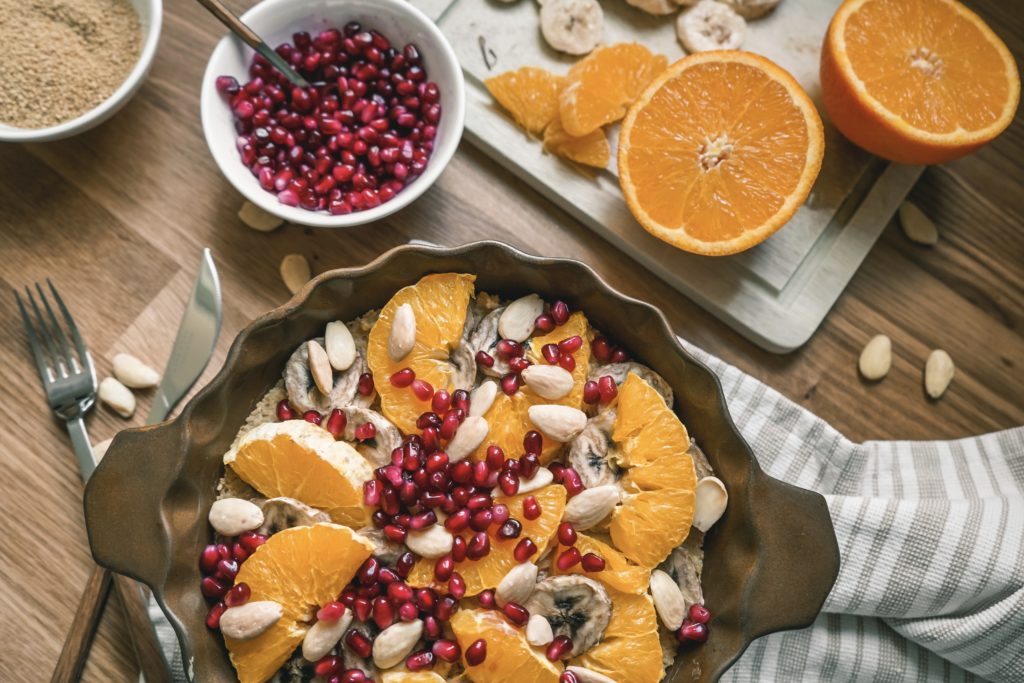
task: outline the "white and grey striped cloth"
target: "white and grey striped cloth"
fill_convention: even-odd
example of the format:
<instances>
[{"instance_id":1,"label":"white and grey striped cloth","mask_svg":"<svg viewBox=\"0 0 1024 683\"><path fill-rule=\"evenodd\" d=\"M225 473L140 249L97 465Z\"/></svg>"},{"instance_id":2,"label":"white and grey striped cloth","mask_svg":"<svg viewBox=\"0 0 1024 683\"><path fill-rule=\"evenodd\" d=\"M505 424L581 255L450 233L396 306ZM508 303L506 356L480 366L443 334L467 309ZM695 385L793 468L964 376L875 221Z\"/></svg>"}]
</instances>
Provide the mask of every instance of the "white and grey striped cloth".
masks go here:
<instances>
[{"instance_id":1,"label":"white and grey striped cloth","mask_svg":"<svg viewBox=\"0 0 1024 683\"><path fill-rule=\"evenodd\" d=\"M807 629L770 635L755 641L723 679L731 682L796 681L1024 681L1024 427L970 439L948 442L884 442L852 443L819 418L748 375L690 344L686 347L719 375L732 416L766 473L825 495L836 529L842 560L839 576L819 618ZM173 634L162 633L165 648L182 682L180 654Z\"/></svg>"}]
</instances>

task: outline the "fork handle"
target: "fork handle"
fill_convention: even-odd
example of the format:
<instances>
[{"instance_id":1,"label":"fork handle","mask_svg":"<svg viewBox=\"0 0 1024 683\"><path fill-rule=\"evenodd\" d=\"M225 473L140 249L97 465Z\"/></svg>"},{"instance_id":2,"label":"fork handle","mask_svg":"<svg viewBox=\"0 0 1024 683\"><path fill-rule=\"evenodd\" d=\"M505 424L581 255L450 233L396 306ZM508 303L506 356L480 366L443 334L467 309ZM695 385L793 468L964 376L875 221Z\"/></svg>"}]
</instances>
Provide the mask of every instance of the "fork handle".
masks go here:
<instances>
[{"instance_id":1,"label":"fork handle","mask_svg":"<svg viewBox=\"0 0 1024 683\"><path fill-rule=\"evenodd\" d=\"M80 416L69 418L66 423L72 445L79 465L83 480L87 482L96 466L95 455L90 443L83 418Z\"/></svg>"}]
</instances>

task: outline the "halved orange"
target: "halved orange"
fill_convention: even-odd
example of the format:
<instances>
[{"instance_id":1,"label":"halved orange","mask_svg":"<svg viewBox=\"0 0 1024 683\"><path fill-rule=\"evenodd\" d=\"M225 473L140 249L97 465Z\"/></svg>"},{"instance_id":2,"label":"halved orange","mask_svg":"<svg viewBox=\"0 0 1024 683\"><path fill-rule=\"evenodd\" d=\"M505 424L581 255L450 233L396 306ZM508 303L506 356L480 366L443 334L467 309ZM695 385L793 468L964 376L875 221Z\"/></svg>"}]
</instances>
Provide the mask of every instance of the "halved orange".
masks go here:
<instances>
[{"instance_id":1,"label":"halved orange","mask_svg":"<svg viewBox=\"0 0 1024 683\"><path fill-rule=\"evenodd\" d=\"M588 651L570 661L570 665L576 665L598 672L616 681L635 683L658 683L663 676L661 643L659 637L657 617L651 597L645 593L638 595L608 589L612 603L612 613L610 621L600 642Z\"/></svg>"},{"instance_id":2,"label":"halved orange","mask_svg":"<svg viewBox=\"0 0 1024 683\"><path fill-rule=\"evenodd\" d=\"M836 127L855 144L884 158L903 163L924 164L940 163L964 156L998 136L1013 120L1020 96L1020 80L1014 58L1003 42L980 17L955 0L846 0L835 14L825 39L821 55L821 79L824 104Z\"/></svg>"},{"instance_id":3,"label":"halved orange","mask_svg":"<svg viewBox=\"0 0 1024 683\"><path fill-rule=\"evenodd\" d=\"M373 477L373 469L360 454L346 442L334 440L329 432L304 420L265 423L247 433L236 448L225 455L224 461L239 477L266 497L289 497L326 511L336 523L357 527L368 525L371 511L363 505L362 483Z\"/></svg>"},{"instance_id":4,"label":"halved orange","mask_svg":"<svg viewBox=\"0 0 1024 683\"><path fill-rule=\"evenodd\" d=\"M743 251L765 240L787 222L806 199L819 172L824 151L823 125L812 102L792 76L769 60L749 52L713 51L693 54L678 61L655 79L630 109L621 126L617 158L621 187L632 214L649 233L680 249L706 255L724 255Z\"/></svg>"},{"instance_id":5,"label":"halved orange","mask_svg":"<svg viewBox=\"0 0 1024 683\"><path fill-rule=\"evenodd\" d=\"M609 527L609 532L614 545L631 561L643 567L652 568L664 560L672 550L684 541L689 534L695 507L696 472L692 458L687 452L689 441L687 431L656 390L634 373L630 373L618 391L618 412L612 438L619 446L621 457L620 464L627 470L620 482L624 490L623 503L615 509Z\"/></svg>"},{"instance_id":6,"label":"halved orange","mask_svg":"<svg viewBox=\"0 0 1024 683\"><path fill-rule=\"evenodd\" d=\"M445 273L424 276L417 283L400 289L383 308L369 335L367 353L367 359L381 402L382 413L404 433L418 433L415 423L419 415L430 410L430 401L420 401L410 387L395 387L389 382L392 375L405 368L412 369L418 379L428 382L435 391L439 389L452 390L451 379L450 353L460 343L467 314L467 306L474 291L475 275ZM410 304L415 317L416 332L414 348L399 361L392 360L387 349L395 311L403 304Z\"/></svg>"},{"instance_id":7,"label":"halved orange","mask_svg":"<svg viewBox=\"0 0 1024 683\"><path fill-rule=\"evenodd\" d=\"M605 569L599 572L587 573L579 563L565 572L557 567L558 552L552 553L549 571L551 575L570 573L578 573L599 581L607 586L626 593L641 594L646 593L650 582L651 569L631 564L623 554L610 545L579 531L576 546L582 554L593 553L604 559L606 563Z\"/></svg>"},{"instance_id":8,"label":"halved orange","mask_svg":"<svg viewBox=\"0 0 1024 683\"><path fill-rule=\"evenodd\" d=\"M656 55L643 45L636 43L621 43L598 48L572 66L568 73L565 86L560 95L559 109L562 126L569 135L579 137L589 134L604 125L621 119L629 106L656 76L664 70L668 59L662 55Z\"/></svg>"},{"instance_id":9,"label":"halved orange","mask_svg":"<svg viewBox=\"0 0 1024 683\"><path fill-rule=\"evenodd\" d=\"M457 612L450 620L450 625L463 652L478 639L485 639L487 643L487 652L485 660L477 666L466 665L466 675L475 683L557 683L561 672L561 666L551 662L539 651L530 646L522 629L515 628L496 611L483 609L465 609Z\"/></svg>"},{"instance_id":10,"label":"halved orange","mask_svg":"<svg viewBox=\"0 0 1024 683\"><path fill-rule=\"evenodd\" d=\"M265 632L253 639L239 640L225 637L225 642L240 683L262 683L270 679L289 658L302 641L319 607L336 599L360 566L373 552L373 545L346 527L328 523L321 523L311 526L290 528L274 534L243 563L236 578L236 583L247 583L250 589L252 601L274 601L282 606L283 616Z\"/></svg>"},{"instance_id":11,"label":"halved orange","mask_svg":"<svg viewBox=\"0 0 1024 683\"><path fill-rule=\"evenodd\" d=\"M517 563L513 555L514 548L524 538L529 538L536 544L538 551L530 560L535 562L546 550L564 514L566 497L565 488L559 485L550 485L536 491L511 497L500 496L495 498L495 502L507 505L512 515L522 522L522 531L519 537L514 539L502 539L497 537L497 526L493 524L489 531L491 546L490 554L479 560L466 560L455 564L455 570L465 579L467 595L475 595L484 590L494 588ZM434 576L434 560L419 558L407 578L409 585L418 587L435 585ZM522 515L522 500L533 495L541 506L541 514L536 520L527 520ZM467 540L474 534L468 530L462 534Z\"/></svg>"},{"instance_id":12,"label":"halved orange","mask_svg":"<svg viewBox=\"0 0 1024 683\"><path fill-rule=\"evenodd\" d=\"M581 137L576 137L568 134L557 117L544 130L543 145L546 151L577 163L596 168L606 168L610 157L610 146L603 129L599 128Z\"/></svg>"},{"instance_id":13,"label":"halved orange","mask_svg":"<svg viewBox=\"0 0 1024 683\"><path fill-rule=\"evenodd\" d=\"M559 94L565 85L565 77L551 73L541 68L527 66L514 71L506 72L484 80L484 85L501 106L509 112L517 124L532 135L541 136L548 124L558 117L559 103Z\"/></svg>"}]
</instances>

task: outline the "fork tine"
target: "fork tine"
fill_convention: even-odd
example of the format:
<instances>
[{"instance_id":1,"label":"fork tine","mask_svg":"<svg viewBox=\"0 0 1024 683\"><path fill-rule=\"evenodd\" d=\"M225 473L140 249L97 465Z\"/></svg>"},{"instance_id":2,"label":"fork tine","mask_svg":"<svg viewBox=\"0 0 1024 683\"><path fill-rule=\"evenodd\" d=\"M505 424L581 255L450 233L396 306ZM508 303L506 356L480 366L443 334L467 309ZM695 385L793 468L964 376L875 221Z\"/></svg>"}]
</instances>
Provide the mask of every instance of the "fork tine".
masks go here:
<instances>
[{"instance_id":1,"label":"fork tine","mask_svg":"<svg viewBox=\"0 0 1024 683\"><path fill-rule=\"evenodd\" d=\"M37 324L37 333L43 340L49 352L50 357L53 363L53 370L55 375L64 376L68 375L61 362L61 358L57 352L53 337L45 321L30 289L26 285L25 290L34 313Z\"/></svg>"},{"instance_id":2,"label":"fork tine","mask_svg":"<svg viewBox=\"0 0 1024 683\"><path fill-rule=\"evenodd\" d=\"M43 353L42 347L38 339L29 314L18 292L14 291L15 296L21 313L30 348L36 363L38 371L42 380L45 385L52 381L49 368Z\"/></svg>"},{"instance_id":3,"label":"fork tine","mask_svg":"<svg viewBox=\"0 0 1024 683\"><path fill-rule=\"evenodd\" d=\"M56 302L71 333L77 350L82 367L86 369L89 365L89 356L87 348L71 315L51 280L47 278L47 282Z\"/></svg>"},{"instance_id":4,"label":"fork tine","mask_svg":"<svg viewBox=\"0 0 1024 683\"><path fill-rule=\"evenodd\" d=\"M58 322L49 301L39 283L34 284L47 313L56 337L64 353L69 371L73 373L77 371L74 358L68 343L68 337Z\"/></svg>"}]
</instances>

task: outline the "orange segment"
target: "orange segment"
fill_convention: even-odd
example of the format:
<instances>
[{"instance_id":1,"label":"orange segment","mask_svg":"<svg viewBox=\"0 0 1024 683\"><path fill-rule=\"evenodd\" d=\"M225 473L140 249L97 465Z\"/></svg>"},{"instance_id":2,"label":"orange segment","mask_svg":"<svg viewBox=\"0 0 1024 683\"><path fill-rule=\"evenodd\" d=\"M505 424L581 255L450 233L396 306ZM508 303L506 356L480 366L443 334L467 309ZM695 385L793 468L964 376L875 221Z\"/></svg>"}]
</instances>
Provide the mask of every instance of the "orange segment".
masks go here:
<instances>
[{"instance_id":1,"label":"orange segment","mask_svg":"<svg viewBox=\"0 0 1024 683\"><path fill-rule=\"evenodd\" d=\"M558 97L565 83L565 78L536 67L523 67L515 71L506 72L484 80L484 85L499 104L509 112L517 124L531 134L540 136L548 125L557 117L559 105Z\"/></svg>"},{"instance_id":2,"label":"orange segment","mask_svg":"<svg viewBox=\"0 0 1024 683\"><path fill-rule=\"evenodd\" d=\"M491 552L478 561L466 560L455 565L455 569L466 581L466 594L472 596L490 588L495 588L500 581L517 563L513 555L514 548L524 538L528 537L538 546L538 551L530 560L534 561L544 553L555 532L564 512L566 496L564 486L551 485L536 491L511 497L496 497L495 502L507 505L512 515L522 522L522 533L517 539L501 539L496 536L497 527L493 525L489 531L491 539ZM418 587L433 585L435 560L420 558L415 564L407 579L410 585ZM522 515L522 500L529 495L535 496L542 509L541 516L534 520L526 520ZM474 532L467 531L462 534L468 541Z\"/></svg>"},{"instance_id":3,"label":"orange segment","mask_svg":"<svg viewBox=\"0 0 1024 683\"><path fill-rule=\"evenodd\" d=\"M373 545L344 526L322 523L311 526L291 528L274 534L243 563L235 583L247 583L250 589L252 601L270 600L282 605L283 616L269 629L257 637L242 641L225 637L225 642L240 683L263 683L271 678L301 643L319 606L335 600L360 566L372 553Z\"/></svg>"},{"instance_id":4,"label":"orange segment","mask_svg":"<svg viewBox=\"0 0 1024 683\"><path fill-rule=\"evenodd\" d=\"M621 119L629 106L656 76L666 68L667 58L650 52L645 46L635 43L624 43L599 48L572 66L568 73L565 86L560 95L559 108L561 123L568 134L577 137L585 136L604 125Z\"/></svg>"},{"instance_id":5,"label":"orange segment","mask_svg":"<svg viewBox=\"0 0 1024 683\"><path fill-rule=\"evenodd\" d=\"M849 140L877 155L902 163L931 164L958 158L991 141L1012 122L1020 97L1020 80L1014 58L1000 38L977 15L955 0L846 0L832 20L821 54L821 80L824 103L831 119Z\"/></svg>"},{"instance_id":6,"label":"orange segment","mask_svg":"<svg viewBox=\"0 0 1024 683\"><path fill-rule=\"evenodd\" d=\"M381 402L383 414L405 433L418 433L415 424L418 417L429 409L429 401L420 401L409 387L399 388L390 384L390 377L399 370L410 368L415 372L416 378L427 381L435 390L442 389L451 390L451 368L448 362L451 351L460 343L467 314L467 306L473 294L475 275L444 273L424 276L417 284L400 289L384 307L369 334L367 358ZM393 317L401 304L410 304L415 315L416 331L415 346L405 357L398 361L392 361L387 350Z\"/></svg>"},{"instance_id":7,"label":"orange segment","mask_svg":"<svg viewBox=\"0 0 1024 683\"><path fill-rule=\"evenodd\" d=\"M557 553L552 553L549 571L551 575L570 573L583 573L590 578L597 580L609 587L626 593L639 594L646 593L650 582L650 569L631 564L622 553L611 546L595 538L579 532L576 546L582 554L593 553L603 558L606 563L605 569L596 573L586 573L579 563L564 573L557 566Z\"/></svg>"},{"instance_id":8,"label":"orange segment","mask_svg":"<svg viewBox=\"0 0 1024 683\"><path fill-rule=\"evenodd\" d=\"M382 683L445 683L445 678L434 672L419 672L398 671L394 672L385 672L382 677Z\"/></svg>"},{"instance_id":9,"label":"orange segment","mask_svg":"<svg viewBox=\"0 0 1024 683\"><path fill-rule=\"evenodd\" d=\"M570 664L584 667L605 675L613 680L634 683L658 683L662 676L662 652L656 614L651 598L646 594L636 595L609 589L608 593L612 601L612 616L601 641L587 652L571 660Z\"/></svg>"},{"instance_id":10,"label":"orange segment","mask_svg":"<svg viewBox=\"0 0 1024 683\"><path fill-rule=\"evenodd\" d=\"M792 76L765 58L747 52L715 51L690 55L672 65L653 82L630 109L621 127L618 151L619 181L631 212L648 232L680 249L707 255L723 255L743 251L761 242L783 226L806 199L819 172L824 151L823 126L812 102Z\"/></svg>"},{"instance_id":11,"label":"orange segment","mask_svg":"<svg viewBox=\"0 0 1024 683\"><path fill-rule=\"evenodd\" d=\"M494 610L474 609L458 611L451 619L450 625L463 652L475 641L481 638L487 640L487 654L485 660L477 666L466 665L466 675L475 683L558 683L561 667L551 662L540 652L532 648L526 640L524 631L513 627Z\"/></svg>"},{"instance_id":12,"label":"orange segment","mask_svg":"<svg viewBox=\"0 0 1024 683\"><path fill-rule=\"evenodd\" d=\"M562 126L560 120L555 118L544 132L543 145L545 150L551 153L581 164L597 168L606 168L610 157L610 147L603 129L599 128L586 135L579 137L569 135Z\"/></svg>"},{"instance_id":13,"label":"orange segment","mask_svg":"<svg viewBox=\"0 0 1024 683\"><path fill-rule=\"evenodd\" d=\"M225 455L224 462L242 479L266 497L290 497L327 512L336 523L355 527L366 526L371 514L362 503L362 483L373 477L372 468L361 455L345 442L336 440L325 430L303 420L290 420L284 422L264 424L250 431L239 444L238 448Z\"/></svg>"},{"instance_id":14,"label":"orange segment","mask_svg":"<svg viewBox=\"0 0 1024 683\"><path fill-rule=\"evenodd\" d=\"M688 536L694 512L695 501L696 473L692 458L687 452L689 441L686 429L657 392L636 374L630 373L619 389L618 412L612 438L621 447L621 463L627 470L620 483L625 491L623 504L616 508L609 526L609 532L614 545L631 561L648 568L656 566Z\"/></svg>"}]
</instances>

